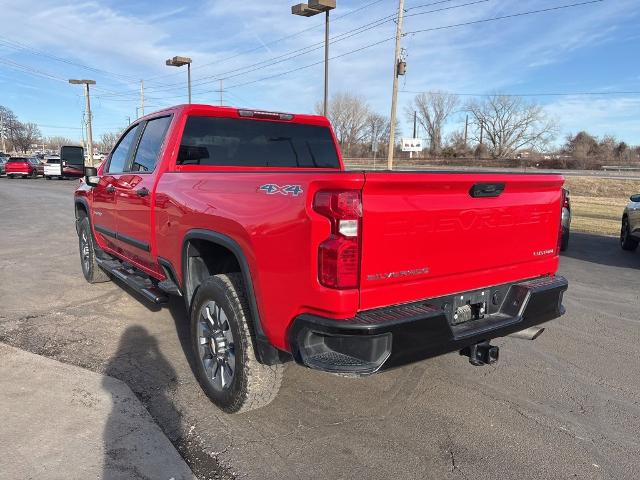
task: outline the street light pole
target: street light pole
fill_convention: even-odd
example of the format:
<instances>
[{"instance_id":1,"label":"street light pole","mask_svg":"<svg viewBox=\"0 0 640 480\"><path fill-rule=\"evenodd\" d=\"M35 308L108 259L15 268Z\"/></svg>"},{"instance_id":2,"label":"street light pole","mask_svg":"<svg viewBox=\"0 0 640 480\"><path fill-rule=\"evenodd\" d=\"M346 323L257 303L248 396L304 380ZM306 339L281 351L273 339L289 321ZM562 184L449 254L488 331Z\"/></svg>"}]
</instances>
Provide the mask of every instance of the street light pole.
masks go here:
<instances>
[{"instance_id":1,"label":"street light pole","mask_svg":"<svg viewBox=\"0 0 640 480\"><path fill-rule=\"evenodd\" d=\"M329 79L328 75L329 51L329 14L330 10L326 10L325 19L325 50L324 73L324 93L323 114L326 118L328 110L328 85Z\"/></svg>"},{"instance_id":2,"label":"street light pole","mask_svg":"<svg viewBox=\"0 0 640 480\"><path fill-rule=\"evenodd\" d=\"M401 45L402 27L404 12L404 0L399 0L395 50L394 63L393 89L392 94L392 100L390 120L390 131L388 153L388 169L392 171L393 165L395 141L395 131L397 111L397 102L398 82Z\"/></svg>"},{"instance_id":3,"label":"street light pole","mask_svg":"<svg viewBox=\"0 0 640 480\"><path fill-rule=\"evenodd\" d=\"M71 84L80 84L85 85L86 110L87 120L87 144L89 156L89 166L94 167L93 147L92 126L92 118L90 100L90 93L89 86L97 83L93 80L78 80L70 79L69 82Z\"/></svg>"},{"instance_id":4,"label":"street light pole","mask_svg":"<svg viewBox=\"0 0 640 480\"><path fill-rule=\"evenodd\" d=\"M192 102L191 80L191 69L190 67L191 63L190 61L187 65L188 79L188 103L191 104Z\"/></svg>"},{"instance_id":5,"label":"street light pole","mask_svg":"<svg viewBox=\"0 0 640 480\"><path fill-rule=\"evenodd\" d=\"M309 0L309 4L302 3L292 6L291 10L294 15L309 17L314 16L325 11L325 34L324 69L324 87L323 110L323 115L327 117L328 111L328 100L329 68L329 39L330 17L330 11L336 8L336 0Z\"/></svg>"},{"instance_id":6,"label":"street light pole","mask_svg":"<svg viewBox=\"0 0 640 480\"><path fill-rule=\"evenodd\" d=\"M188 57L174 56L173 58L165 60L166 65L169 66L181 67L182 66L187 65L188 83L188 103L191 104L191 72L190 68L192 61L192 59Z\"/></svg>"}]
</instances>

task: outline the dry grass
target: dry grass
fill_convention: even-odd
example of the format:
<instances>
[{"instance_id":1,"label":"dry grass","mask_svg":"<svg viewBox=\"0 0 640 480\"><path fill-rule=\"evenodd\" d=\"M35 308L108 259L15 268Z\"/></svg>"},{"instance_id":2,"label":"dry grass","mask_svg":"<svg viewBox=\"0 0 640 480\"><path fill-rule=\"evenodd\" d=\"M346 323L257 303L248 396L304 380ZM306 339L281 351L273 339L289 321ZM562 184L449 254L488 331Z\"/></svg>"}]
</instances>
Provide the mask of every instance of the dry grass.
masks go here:
<instances>
[{"instance_id":1,"label":"dry grass","mask_svg":"<svg viewBox=\"0 0 640 480\"><path fill-rule=\"evenodd\" d=\"M640 181L620 179L608 179L585 177L566 177L566 187L571 191L572 213L572 231L576 231L604 235L619 235L621 218L624 208L628 202L631 194L640 193Z\"/></svg>"}]
</instances>

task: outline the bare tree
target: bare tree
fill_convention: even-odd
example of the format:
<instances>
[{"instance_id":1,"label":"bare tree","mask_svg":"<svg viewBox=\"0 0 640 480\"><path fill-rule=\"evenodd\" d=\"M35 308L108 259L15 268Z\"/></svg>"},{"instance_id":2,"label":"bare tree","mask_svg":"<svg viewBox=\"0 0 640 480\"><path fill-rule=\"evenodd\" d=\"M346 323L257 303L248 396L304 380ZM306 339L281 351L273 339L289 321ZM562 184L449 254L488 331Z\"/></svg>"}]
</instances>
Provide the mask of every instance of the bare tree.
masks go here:
<instances>
[{"instance_id":1,"label":"bare tree","mask_svg":"<svg viewBox=\"0 0 640 480\"><path fill-rule=\"evenodd\" d=\"M14 151L18 149L14 140L19 136L19 131L22 126L17 117L10 109L0 106L0 116L2 116L2 137L5 141L5 144L7 151Z\"/></svg>"},{"instance_id":2,"label":"bare tree","mask_svg":"<svg viewBox=\"0 0 640 480\"><path fill-rule=\"evenodd\" d=\"M483 140L493 158L506 158L513 155L520 148L543 149L557 135L557 126L552 120L548 119L542 107L535 103L528 103L520 97L500 95L491 95L482 100L469 102L466 108L472 116L476 129L475 139L480 143L480 130L482 130Z\"/></svg>"},{"instance_id":3,"label":"bare tree","mask_svg":"<svg viewBox=\"0 0 640 480\"><path fill-rule=\"evenodd\" d=\"M333 95L329 102L328 109L328 117L331 122L344 155L348 157L351 153L354 147L363 142L367 134L368 120L371 111L366 101L363 97L344 92ZM322 111L322 104L318 102L315 109L319 115Z\"/></svg>"},{"instance_id":4,"label":"bare tree","mask_svg":"<svg viewBox=\"0 0 640 480\"><path fill-rule=\"evenodd\" d=\"M17 122L17 125L12 125L11 140L15 149L20 151L26 154L31 147L41 139L41 133L36 123L25 123Z\"/></svg>"},{"instance_id":5,"label":"bare tree","mask_svg":"<svg viewBox=\"0 0 640 480\"><path fill-rule=\"evenodd\" d=\"M390 134L390 122L388 118L383 115L371 112L367 118L367 127L365 140L368 144L367 147L367 153L372 152L375 144L379 150L377 150L382 156L386 152Z\"/></svg>"},{"instance_id":6,"label":"bare tree","mask_svg":"<svg viewBox=\"0 0 640 480\"><path fill-rule=\"evenodd\" d=\"M459 98L457 95L439 91L433 91L416 95L411 105L406 108L407 115L413 122L414 111L417 112L417 119L420 124L426 131L429 138L429 150L432 155L436 155L440 152L442 145L442 133L444 125L459 103Z\"/></svg>"},{"instance_id":7,"label":"bare tree","mask_svg":"<svg viewBox=\"0 0 640 480\"><path fill-rule=\"evenodd\" d=\"M60 149L61 146L66 145L73 145L78 143L66 137L60 136L51 136L53 137L48 137L43 140L45 146L48 150L52 150L56 151Z\"/></svg>"},{"instance_id":8,"label":"bare tree","mask_svg":"<svg viewBox=\"0 0 640 480\"><path fill-rule=\"evenodd\" d=\"M469 156L471 152L468 145L465 141L465 136L464 129L460 129L454 131L448 135L446 143L446 149L454 154L450 156L459 157L464 157Z\"/></svg>"},{"instance_id":9,"label":"bare tree","mask_svg":"<svg viewBox=\"0 0 640 480\"><path fill-rule=\"evenodd\" d=\"M120 136L120 132L106 132L101 135L99 140L97 143L97 147L101 153L109 153L113 148L118 140Z\"/></svg>"}]
</instances>

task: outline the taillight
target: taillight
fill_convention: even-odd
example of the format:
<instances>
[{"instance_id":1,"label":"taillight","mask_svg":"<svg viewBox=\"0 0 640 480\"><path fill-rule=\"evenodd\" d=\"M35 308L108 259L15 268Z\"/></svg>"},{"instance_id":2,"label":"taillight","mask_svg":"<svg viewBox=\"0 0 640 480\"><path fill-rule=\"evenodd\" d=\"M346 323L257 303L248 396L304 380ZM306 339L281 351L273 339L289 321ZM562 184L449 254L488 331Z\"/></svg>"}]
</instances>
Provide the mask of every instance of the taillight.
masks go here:
<instances>
[{"instance_id":1,"label":"taillight","mask_svg":"<svg viewBox=\"0 0 640 480\"><path fill-rule=\"evenodd\" d=\"M339 289L357 288L359 284L360 256L360 237L362 210L361 194L359 190L346 190L342 191L320 191L315 194L313 207L316 212L328 218L331 223L331 235L320 244L318 251L318 271L319 281L324 287Z\"/></svg>"}]
</instances>

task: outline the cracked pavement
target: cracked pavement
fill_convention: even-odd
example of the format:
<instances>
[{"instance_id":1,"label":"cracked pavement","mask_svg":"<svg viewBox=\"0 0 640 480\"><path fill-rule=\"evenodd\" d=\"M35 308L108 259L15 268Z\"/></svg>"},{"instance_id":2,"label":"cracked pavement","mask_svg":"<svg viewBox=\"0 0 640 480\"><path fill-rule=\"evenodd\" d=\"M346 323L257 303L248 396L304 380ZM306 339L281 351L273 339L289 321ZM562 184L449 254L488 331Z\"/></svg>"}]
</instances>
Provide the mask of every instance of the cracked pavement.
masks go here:
<instances>
[{"instance_id":1,"label":"cracked pavement","mask_svg":"<svg viewBox=\"0 0 640 480\"><path fill-rule=\"evenodd\" d=\"M507 338L493 342L501 347L501 360L496 366L475 368L456 353L360 380L343 378L288 365L281 391L274 404L254 412L233 416L222 414L207 400L192 375L186 353L188 346L186 314L179 298L163 309L151 308L116 282L88 286L81 274L73 220L72 197L75 181L11 180L0 178L0 296L4 305L0 314L0 341L40 354L119 378L133 390L199 478L310 479L314 478L423 479L490 478L513 479L565 478L600 479L636 479L640 470L640 288L640 255L621 251L615 238L575 234L559 271L569 279L570 289L565 298L567 315L546 325L546 332L534 342Z\"/></svg>"}]
</instances>

